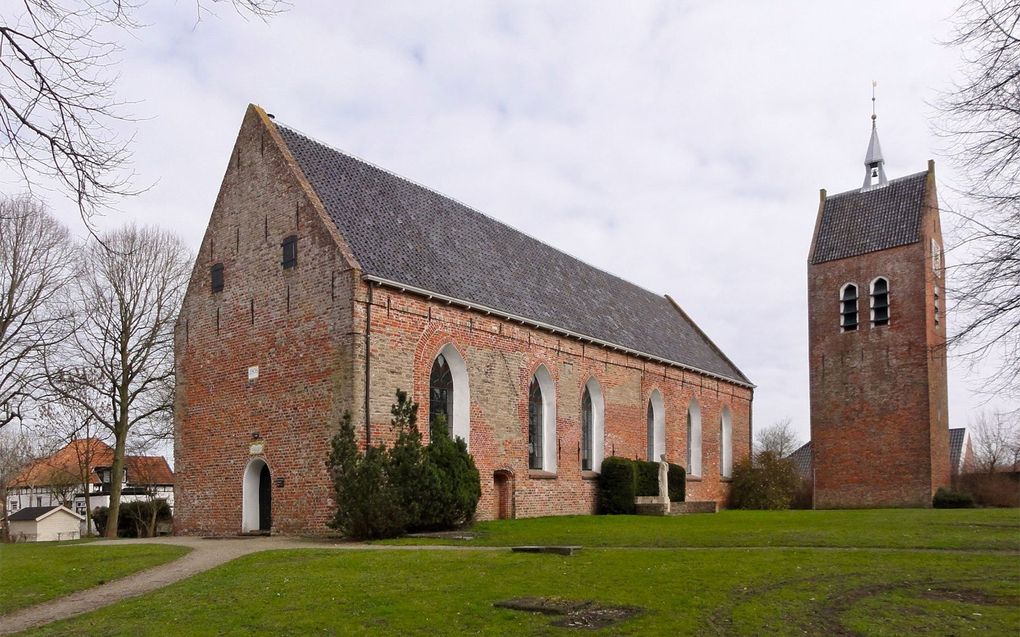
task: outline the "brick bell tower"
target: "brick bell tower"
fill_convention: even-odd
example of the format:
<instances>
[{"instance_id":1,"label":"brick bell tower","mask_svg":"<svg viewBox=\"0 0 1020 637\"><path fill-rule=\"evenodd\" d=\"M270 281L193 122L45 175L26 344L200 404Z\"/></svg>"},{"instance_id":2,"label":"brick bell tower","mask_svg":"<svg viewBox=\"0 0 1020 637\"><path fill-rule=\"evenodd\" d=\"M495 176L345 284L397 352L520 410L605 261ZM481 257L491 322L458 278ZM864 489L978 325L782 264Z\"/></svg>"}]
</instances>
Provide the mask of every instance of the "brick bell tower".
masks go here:
<instances>
[{"instance_id":1,"label":"brick bell tower","mask_svg":"<svg viewBox=\"0 0 1020 637\"><path fill-rule=\"evenodd\" d=\"M949 484L948 411L944 307L945 272L933 160L925 171L888 181L873 111L871 136L865 160L866 170L863 187L831 196L822 190L808 263L811 441L815 507L929 507L935 490Z\"/></svg>"}]
</instances>

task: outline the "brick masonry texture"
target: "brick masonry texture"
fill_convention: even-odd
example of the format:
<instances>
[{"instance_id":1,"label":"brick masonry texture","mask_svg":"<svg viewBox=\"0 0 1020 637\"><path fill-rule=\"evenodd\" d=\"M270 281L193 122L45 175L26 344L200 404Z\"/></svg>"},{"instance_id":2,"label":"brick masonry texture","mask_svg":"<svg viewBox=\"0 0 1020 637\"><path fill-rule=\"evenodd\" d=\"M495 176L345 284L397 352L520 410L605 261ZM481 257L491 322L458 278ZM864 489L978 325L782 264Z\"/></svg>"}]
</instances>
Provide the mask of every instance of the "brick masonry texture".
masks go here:
<instances>
[{"instance_id":1,"label":"brick masonry texture","mask_svg":"<svg viewBox=\"0 0 1020 637\"><path fill-rule=\"evenodd\" d=\"M363 442L369 433L373 444L391 442L390 409L397 388L408 390L420 406L421 426L427 437L428 383L432 363L442 347L453 343L467 365L470 390L470 449L481 474L482 490L478 519L498 517L494 473L511 475L512 513L517 517L594 512L596 475L580 471L580 402L585 382L596 378L605 398L605 456L646 457L646 410L653 389L664 397L667 454L671 461L686 464L686 408L697 399L702 418L703 476L688 481L688 500L726 501L729 485L720 475L720 421L723 407L731 409L734 463L747 456L751 444L751 388L675 367L669 367L433 299L363 282L358 265L278 138L278 133L258 108L248 108L205 235L176 331L178 390L175 413L176 501L175 531L184 534L230 535L241 531L242 477L253 456L264 460L272 473L272 527L278 533L323 534L334 506L325 464L329 443L343 412L350 411ZM529 472L527 461L527 397L531 376L543 364L555 382L558 471L552 474ZM298 236L298 266L285 270L281 264L281 242L290 235ZM224 291L212 293L209 269L218 262L224 265ZM253 434L264 444L262 453L252 456ZM248 381L248 368L259 366L259 378Z\"/></svg>"},{"instance_id":2,"label":"brick masonry texture","mask_svg":"<svg viewBox=\"0 0 1020 637\"><path fill-rule=\"evenodd\" d=\"M937 274L932 268L932 240L942 245L933 166L928 172L919 242L809 266L809 324L812 451L816 508L904 506L929 507L935 489L949 484L948 410L944 314L936 326L933 289L939 285L940 305L944 308L944 267ZM884 327L870 324L870 283L881 275L890 281L890 323ZM859 330L842 333L839 324L839 296L842 286L851 281L859 286Z\"/></svg>"}]
</instances>

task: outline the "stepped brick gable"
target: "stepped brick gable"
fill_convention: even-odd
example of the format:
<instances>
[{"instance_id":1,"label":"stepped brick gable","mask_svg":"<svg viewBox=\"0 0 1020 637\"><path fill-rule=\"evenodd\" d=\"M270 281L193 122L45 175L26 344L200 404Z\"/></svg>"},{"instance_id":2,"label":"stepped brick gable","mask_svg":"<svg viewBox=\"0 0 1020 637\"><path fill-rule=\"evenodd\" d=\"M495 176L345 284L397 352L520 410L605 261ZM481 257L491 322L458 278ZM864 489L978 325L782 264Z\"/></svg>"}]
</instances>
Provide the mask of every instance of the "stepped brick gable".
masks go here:
<instances>
[{"instance_id":1,"label":"stepped brick gable","mask_svg":"<svg viewBox=\"0 0 1020 637\"><path fill-rule=\"evenodd\" d=\"M672 462L688 465L689 428L700 446L699 471L688 483L688 499L726 501L729 466L750 452L753 385L674 302L590 266L459 203L310 138L252 106L247 110L202 244L176 331L178 387L176 410L177 532L195 534L230 534L241 532L324 533L334 504L325 464L330 439L343 412L351 412L363 445L391 442L390 408L399 387L420 403L420 422L427 437L430 414L441 410L468 445L483 478L479 519L595 512L595 481L602 458L612 455L647 458L650 451L665 452Z\"/></svg>"}]
</instances>

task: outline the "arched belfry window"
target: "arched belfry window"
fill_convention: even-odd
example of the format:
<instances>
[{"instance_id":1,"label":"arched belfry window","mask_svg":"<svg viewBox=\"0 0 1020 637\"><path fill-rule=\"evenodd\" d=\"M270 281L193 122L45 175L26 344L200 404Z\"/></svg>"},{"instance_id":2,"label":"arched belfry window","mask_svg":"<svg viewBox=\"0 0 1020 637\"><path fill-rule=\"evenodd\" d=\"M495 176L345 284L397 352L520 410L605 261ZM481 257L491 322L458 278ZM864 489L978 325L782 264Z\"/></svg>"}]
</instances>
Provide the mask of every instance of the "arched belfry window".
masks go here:
<instances>
[{"instance_id":1,"label":"arched belfry window","mask_svg":"<svg viewBox=\"0 0 1020 637\"><path fill-rule=\"evenodd\" d=\"M653 390L648 403L647 414L647 457L649 461L658 462L661 455L666 453L664 417L664 407L662 395L658 390Z\"/></svg>"},{"instance_id":2,"label":"arched belfry window","mask_svg":"<svg viewBox=\"0 0 1020 637\"><path fill-rule=\"evenodd\" d=\"M556 472L556 465L555 394L555 387L550 372L542 365L536 371L530 382L528 390L528 455L529 469Z\"/></svg>"},{"instance_id":3,"label":"arched belfry window","mask_svg":"<svg viewBox=\"0 0 1020 637\"><path fill-rule=\"evenodd\" d=\"M851 282L843 286L840 296L840 324L842 331L855 331L858 327L858 289L856 285Z\"/></svg>"},{"instance_id":4,"label":"arched belfry window","mask_svg":"<svg viewBox=\"0 0 1020 637\"><path fill-rule=\"evenodd\" d=\"M871 284L871 321L874 326L888 325L890 320L889 283L887 279L883 277L877 277Z\"/></svg>"},{"instance_id":5,"label":"arched belfry window","mask_svg":"<svg viewBox=\"0 0 1020 637\"><path fill-rule=\"evenodd\" d=\"M701 477L702 473L702 429L700 409L697 400L692 399L687 411L687 467L688 475L692 477Z\"/></svg>"},{"instance_id":6,"label":"arched belfry window","mask_svg":"<svg viewBox=\"0 0 1020 637\"><path fill-rule=\"evenodd\" d=\"M469 388L466 364L457 349L451 344L446 344L434 359L430 374L429 389L429 422L431 435L433 426L440 415L445 419L448 435L461 438L470 446L470 411Z\"/></svg>"}]
</instances>

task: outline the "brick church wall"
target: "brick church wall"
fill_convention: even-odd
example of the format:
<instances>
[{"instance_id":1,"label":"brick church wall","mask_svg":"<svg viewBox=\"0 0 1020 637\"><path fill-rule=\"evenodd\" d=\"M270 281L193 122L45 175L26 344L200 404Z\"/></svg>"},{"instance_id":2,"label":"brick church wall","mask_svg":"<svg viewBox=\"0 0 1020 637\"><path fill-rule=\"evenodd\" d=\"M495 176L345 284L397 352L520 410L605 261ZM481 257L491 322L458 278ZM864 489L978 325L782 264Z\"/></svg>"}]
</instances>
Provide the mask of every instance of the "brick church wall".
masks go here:
<instances>
[{"instance_id":1,"label":"brick church wall","mask_svg":"<svg viewBox=\"0 0 1020 637\"><path fill-rule=\"evenodd\" d=\"M658 389L664 399L666 452L671 461L686 465L686 413L691 400L697 398L702 416L703 471L701 479L688 481L688 499L726 501L729 483L720 477L719 454L720 421L723 405L729 406L732 416L734 461L746 457L750 447L750 389L697 374L663 366L463 308L380 286L373 291L372 321L371 400L373 438L392 439L388 416L396 388L408 389L420 404L420 414L427 414L429 376L434 358L446 344L453 343L467 364L470 387L470 449L481 474L483 490L477 517L488 519L496 516L494 472L509 471L514 477L516 517L595 512L595 473L580 471L580 405L585 384L593 377L600 384L605 402L605 455L647 459L647 405L653 390ZM528 388L536 369L543 364L550 373L556 386L557 471L553 475L528 469ZM361 286L359 302L367 302L367 287Z\"/></svg>"},{"instance_id":2,"label":"brick church wall","mask_svg":"<svg viewBox=\"0 0 1020 637\"><path fill-rule=\"evenodd\" d=\"M175 408L176 532L192 534L227 534L241 531L242 479L255 433L264 445L264 458L275 481L283 478L283 486L272 486L273 527L282 532L301 532L308 528L323 529L331 510L330 491L324 465L329 439L352 390L350 358L352 272L285 161L268 137L269 131L250 110L244 121L209 222L176 330L177 392ZM298 237L298 265L290 270L282 267L281 241L292 234ZM224 264L224 291L211 292L210 267L216 263ZM258 380L248 381L248 368L259 366Z\"/></svg>"},{"instance_id":3,"label":"brick church wall","mask_svg":"<svg viewBox=\"0 0 1020 637\"><path fill-rule=\"evenodd\" d=\"M243 475L252 458L264 460L271 471L273 532L324 534L334 504L325 465L330 439L343 412L350 411L364 443L366 346L365 331L371 295L370 411L372 443L391 441L390 410L396 388L407 389L420 404L421 428L427 430L429 372L440 347L453 342L469 367L471 448L482 477L479 519L496 517L493 472L505 469L513 474L516 517L594 512L595 475L582 475L578 459L580 399L584 382L596 377L605 396L605 456L646 457L646 409L653 388L664 397L667 451L670 461L686 464L686 409L693 398L700 402L703 436L703 476L688 482L688 500L726 500L729 485L719 475L720 416L724 404L731 409L734 464L750 451L752 389L662 365L474 311L384 287L370 289L334 226L322 217L315 198L273 135L279 135L257 109L248 109L204 237L175 334L177 389L175 408L176 507L175 533L227 535L241 531ZM555 475L534 475L527 467L527 387L537 366L545 364L556 384L558 469ZM298 236L298 263L293 269L282 268L281 242L290 235ZM224 290L212 293L209 269L218 262L224 266ZM258 379L249 381L248 369L258 365ZM263 449L253 454L251 443L258 441Z\"/></svg>"}]
</instances>

